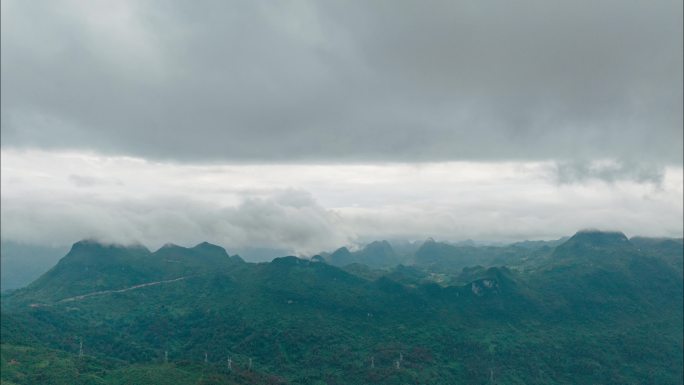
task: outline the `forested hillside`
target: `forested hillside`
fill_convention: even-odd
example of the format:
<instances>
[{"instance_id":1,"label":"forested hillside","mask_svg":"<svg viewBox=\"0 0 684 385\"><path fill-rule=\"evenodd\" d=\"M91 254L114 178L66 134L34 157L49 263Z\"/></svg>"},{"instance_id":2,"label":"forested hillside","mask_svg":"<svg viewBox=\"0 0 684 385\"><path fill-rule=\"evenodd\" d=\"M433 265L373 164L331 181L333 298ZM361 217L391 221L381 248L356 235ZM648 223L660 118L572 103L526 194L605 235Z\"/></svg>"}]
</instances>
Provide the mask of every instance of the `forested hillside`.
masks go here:
<instances>
[{"instance_id":1,"label":"forested hillside","mask_svg":"<svg viewBox=\"0 0 684 385\"><path fill-rule=\"evenodd\" d=\"M2 297L2 384L54 383L59 384L197 384L364 384L564 384L587 383L616 384L678 384L682 382L682 239L628 239L621 233L581 232L558 244L530 243L499 247L454 246L427 241L409 258L398 256L387 242L377 242L360 254L341 251L308 260L291 257L278 258L269 263L248 263L217 246L204 243L192 248L169 245L153 253L139 246L105 245L90 241L78 242L56 266L26 288ZM405 264L390 266L381 262L389 258ZM332 261L351 263L338 267L328 263ZM361 256L373 262L364 266Z\"/></svg>"}]
</instances>

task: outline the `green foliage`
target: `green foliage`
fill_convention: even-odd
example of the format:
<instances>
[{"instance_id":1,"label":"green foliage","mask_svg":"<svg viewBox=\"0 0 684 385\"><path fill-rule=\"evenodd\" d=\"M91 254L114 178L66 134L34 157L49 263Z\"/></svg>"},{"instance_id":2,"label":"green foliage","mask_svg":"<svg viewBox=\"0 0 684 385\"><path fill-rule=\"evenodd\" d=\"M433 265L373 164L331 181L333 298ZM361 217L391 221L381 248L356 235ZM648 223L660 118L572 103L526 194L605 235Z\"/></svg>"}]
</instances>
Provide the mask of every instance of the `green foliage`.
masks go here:
<instances>
[{"instance_id":1,"label":"green foliage","mask_svg":"<svg viewBox=\"0 0 684 385\"><path fill-rule=\"evenodd\" d=\"M172 278L190 273L185 279L62 302L58 295L86 294L89 282L96 291L104 273L78 276L84 263L98 260L101 254L80 256L83 260L63 261L37 284L3 297L2 329L2 383L124 384L170 383L239 384L373 384L560 384L583 383L620 384L677 384L682 382L682 277L670 260L642 252L623 237L580 234L554 250L544 245L515 246L524 252L517 260L508 254L509 267L484 266L450 270L449 264L402 266L383 271L358 266L345 269L288 256L259 264L244 263L205 244L198 250L169 247L143 257L122 251L107 274L130 271L145 272L148 267L129 264L148 264L158 269L146 279ZM79 276L76 287L70 287L63 277ZM78 358L79 340L83 339L85 358ZM141 283L123 273L124 277L108 279ZM228 372L227 357L231 357L233 368ZM15 358L21 365L8 365ZM181 262L159 263L168 259Z\"/></svg>"}]
</instances>

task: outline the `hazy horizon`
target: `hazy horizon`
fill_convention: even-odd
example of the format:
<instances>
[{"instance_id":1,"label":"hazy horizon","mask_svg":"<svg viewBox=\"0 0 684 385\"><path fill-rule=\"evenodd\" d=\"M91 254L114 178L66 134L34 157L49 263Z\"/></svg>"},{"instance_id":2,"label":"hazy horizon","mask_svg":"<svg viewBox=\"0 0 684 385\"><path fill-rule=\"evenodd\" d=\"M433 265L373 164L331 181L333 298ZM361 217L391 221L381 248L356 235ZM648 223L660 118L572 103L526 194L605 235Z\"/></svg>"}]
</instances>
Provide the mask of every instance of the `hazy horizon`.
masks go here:
<instances>
[{"instance_id":1,"label":"hazy horizon","mask_svg":"<svg viewBox=\"0 0 684 385\"><path fill-rule=\"evenodd\" d=\"M2 243L20 247L27 246L41 246L67 252L71 246L83 242L91 242L107 246L134 247L140 246L154 252L169 246L176 246L184 248L192 248L207 243L222 247L230 254L245 257L242 253L246 253L246 261L266 261L276 257L290 255L305 258L309 258L321 253L329 253L341 248L347 248L351 251L358 251L375 242L388 242L391 246L420 245L426 242L431 241L457 246L494 247L505 247L524 242L547 242L560 241L571 238L574 234L595 232L604 233L618 233L623 234L629 239L635 238L670 239L678 240L684 238L680 236L654 235L648 236L640 234L629 234L616 229L583 228L571 233L557 237L545 238L522 238L513 240L479 239L466 238L462 239L436 239L429 235L419 239L411 238L361 238L355 243L341 244L332 248L312 253L303 254L294 252L294 250L280 249L255 245L243 247L231 247L231 245L210 242L205 240L197 243L189 243L179 244L171 241L158 245L151 245L136 241L120 242L94 238L82 238L67 244L54 244L42 245L18 241L2 240ZM254 258L253 255L261 255Z\"/></svg>"}]
</instances>

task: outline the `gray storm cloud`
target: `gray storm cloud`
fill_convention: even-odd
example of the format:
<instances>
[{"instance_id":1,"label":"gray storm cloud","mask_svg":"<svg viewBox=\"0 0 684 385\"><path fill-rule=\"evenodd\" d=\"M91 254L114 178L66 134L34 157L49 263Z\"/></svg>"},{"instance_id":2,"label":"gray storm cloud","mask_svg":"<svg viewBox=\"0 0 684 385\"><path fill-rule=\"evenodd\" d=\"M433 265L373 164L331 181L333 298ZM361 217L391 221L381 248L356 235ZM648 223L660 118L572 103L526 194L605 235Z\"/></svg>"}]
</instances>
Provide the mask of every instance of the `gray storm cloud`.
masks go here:
<instances>
[{"instance_id":1,"label":"gray storm cloud","mask_svg":"<svg viewBox=\"0 0 684 385\"><path fill-rule=\"evenodd\" d=\"M682 2L677 0L649 1L458 1L292 2L154 1L80 2L66 1L34 2L2 1L2 146L16 148L76 149L177 161L321 162L481 160L554 160L574 162L609 158L628 164L646 162L658 165L682 163Z\"/></svg>"},{"instance_id":2,"label":"gray storm cloud","mask_svg":"<svg viewBox=\"0 0 684 385\"><path fill-rule=\"evenodd\" d=\"M1 1L1 35L0 131L2 163L1 240L64 246L86 236L123 243L139 241L153 248L169 241L189 245L205 240L234 248L258 246L308 253L384 237L511 240L560 237L586 227L621 229L629 234L682 236L683 99L682 94L682 4L681 0L475 1L199 1L162 0L74 1Z\"/></svg>"}]
</instances>

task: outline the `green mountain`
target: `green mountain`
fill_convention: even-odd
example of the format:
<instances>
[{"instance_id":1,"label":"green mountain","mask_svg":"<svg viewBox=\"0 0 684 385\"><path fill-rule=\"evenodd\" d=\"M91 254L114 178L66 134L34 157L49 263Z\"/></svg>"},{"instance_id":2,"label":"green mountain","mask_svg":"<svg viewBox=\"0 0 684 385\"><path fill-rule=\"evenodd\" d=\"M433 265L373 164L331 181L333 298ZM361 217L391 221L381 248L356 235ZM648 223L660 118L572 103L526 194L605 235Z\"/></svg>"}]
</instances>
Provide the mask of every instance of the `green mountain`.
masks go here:
<instances>
[{"instance_id":1,"label":"green mountain","mask_svg":"<svg viewBox=\"0 0 684 385\"><path fill-rule=\"evenodd\" d=\"M380 269L352 263L343 269L330 264L331 256L309 260L292 257L277 258L269 263L247 263L214 245L201 244L191 249L168 245L153 253L140 246L128 247L81 241L52 269L26 288L2 296L2 383L109 384L201 383L226 384L408 384L560 384L583 383L620 384L679 384L683 378L682 313L683 285L681 272L661 252L669 249L659 244L645 249L640 240L634 244L620 233L581 232L556 247L537 245L501 247L453 246L425 244L420 249L421 263ZM395 256L381 241L368 250L388 258ZM463 249L475 248L486 260L467 260ZM509 266L491 265L498 258L510 261Z\"/></svg>"},{"instance_id":2,"label":"green mountain","mask_svg":"<svg viewBox=\"0 0 684 385\"><path fill-rule=\"evenodd\" d=\"M191 248L168 244L153 253L141 245L126 246L113 244L103 244L90 240L84 240L74 244L69 252L52 268L24 289L17 290L11 297L38 302L51 302L81 295L125 288L148 283L181 278L225 269L244 262L239 256L229 256L223 248L205 242Z\"/></svg>"},{"instance_id":3,"label":"green mountain","mask_svg":"<svg viewBox=\"0 0 684 385\"><path fill-rule=\"evenodd\" d=\"M631 255L638 252L637 246L636 248L622 232L606 232L590 230L584 230L577 233L567 241L557 247L552 255L556 258L570 257L571 258L579 257L596 258L612 256L619 258L626 255Z\"/></svg>"},{"instance_id":4,"label":"green mountain","mask_svg":"<svg viewBox=\"0 0 684 385\"><path fill-rule=\"evenodd\" d=\"M384 241L375 241L370 243L363 248L355 252L351 252L345 247L339 248L328 256L327 261L331 264L337 266L343 266L355 263L363 264L375 268L391 267L397 265L400 261L399 255L397 255L389 242Z\"/></svg>"},{"instance_id":5,"label":"green mountain","mask_svg":"<svg viewBox=\"0 0 684 385\"><path fill-rule=\"evenodd\" d=\"M680 238L675 239L671 238L660 238L634 237L629 240L634 246L638 248L641 253L652 257L661 259L672 265L682 273L684 270L684 239Z\"/></svg>"},{"instance_id":6,"label":"green mountain","mask_svg":"<svg viewBox=\"0 0 684 385\"><path fill-rule=\"evenodd\" d=\"M387 241L378 241L372 242L359 250L352 252L346 247L340 248L331 253L320 253L328 263L336 266L343 267L354 264L361 264L373 269L380 269L389 270L400 264L420 266L434 272L450 273L458 272L465 267L479 264L490 265L506 265L522 263L524 260L550 254L555 247L565 242L568 238L552 241L527 241L504 245L478 245L472 241L465 241L454 244L436 241L430 238L422 243L412 243L395 241L397 248Z\"/></svg>"},{"instance_id":7,"label":"green mountain","mask_svg":"<svg viewBox=\"0 0 684 385\"><path fill-rule=\"evenodd\" d=\"M466 267L477 265L486 265L490 266L501 265L509 266L522 264L529 260L550 255L557 243L556 241L544 241L517 243L501 246L476 246L471 242L456 244L442 243L428 238L414 254L412 260L413 264L425 267L434 272L450 273L459 272Z\"/></svg>"}]
</instances>

